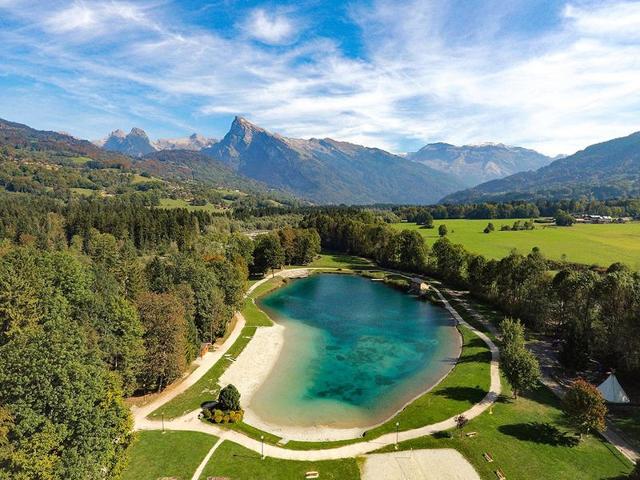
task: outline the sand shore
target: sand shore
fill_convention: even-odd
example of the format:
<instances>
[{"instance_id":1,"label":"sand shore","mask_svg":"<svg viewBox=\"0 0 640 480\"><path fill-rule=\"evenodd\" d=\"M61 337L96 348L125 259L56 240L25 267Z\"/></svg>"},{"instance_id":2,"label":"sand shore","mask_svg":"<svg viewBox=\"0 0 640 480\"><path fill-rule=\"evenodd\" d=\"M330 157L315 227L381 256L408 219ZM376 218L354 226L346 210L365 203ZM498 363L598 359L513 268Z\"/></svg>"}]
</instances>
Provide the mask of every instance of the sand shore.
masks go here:
<instances>
[{"instance_id":1,"label":"sand shore","mask_svg":"<svg viewBox=\"0 0 640 480\"><path fill-rule=\"evenodd\" d=\"M220 385L234 384L241 393L241 404L245 412L245 422L257 428L264 430L288 440L313 441L328 441L355 438L362 435L365 429L359 428L337 428L320 425L309 427L286 426L269 423L256 414L251 407L251 402L256 392L268 377L275 366L283 348L286 328L278 323L270 327L259 327L256 331L253 338L238 357L220 378Z\"/></svg>"}]
</instances>

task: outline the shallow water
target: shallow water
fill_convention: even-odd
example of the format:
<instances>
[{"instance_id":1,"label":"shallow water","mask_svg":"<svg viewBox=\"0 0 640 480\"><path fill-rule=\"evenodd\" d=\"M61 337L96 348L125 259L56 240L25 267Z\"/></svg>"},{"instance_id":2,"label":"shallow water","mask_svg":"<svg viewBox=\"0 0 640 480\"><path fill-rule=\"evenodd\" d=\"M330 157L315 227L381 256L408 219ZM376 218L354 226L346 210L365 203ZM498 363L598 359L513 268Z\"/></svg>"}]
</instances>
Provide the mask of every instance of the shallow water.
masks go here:
<instances>
[{"instance_id":1,"label":"shallow water","mask_svg":"<svg viewBox=\"0 0 640 480\"><path fill-rule=\"evenodd\" d=\"M450 315L443 309L377 282L355 275L320 274L297 280L263 298L259 303L275 320L285 326L285 341L283 351L269 377L251 399L251 408L265 422L278 425L352 427L370 426L391 416L407 402L437 382L449 369L459 354L460 342Z\"/></svg>"}]
</instances>

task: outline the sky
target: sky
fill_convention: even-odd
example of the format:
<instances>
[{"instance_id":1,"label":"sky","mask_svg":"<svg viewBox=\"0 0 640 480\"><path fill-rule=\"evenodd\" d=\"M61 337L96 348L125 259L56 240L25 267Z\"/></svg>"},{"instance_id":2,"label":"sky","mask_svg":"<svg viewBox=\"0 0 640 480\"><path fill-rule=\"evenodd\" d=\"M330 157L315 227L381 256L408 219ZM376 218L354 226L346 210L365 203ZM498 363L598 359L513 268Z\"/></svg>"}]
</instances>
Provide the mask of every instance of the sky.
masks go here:
<instances>
[{"instance_id":1,"label":"sky","mask_svg":"<svg viewBox=\"0 0 640 480\"><path fill-rule=\"evenodd\" d=\"M457 144L496 142L533 148L550 155L571 153L588 145L640 130L640 1L470 0L382 0L266 2L245 0L187 1L154 0L116 1L0 0L0 117L42 129L64 131L81 138L98 139L117 129L144 128L152 138L180 137L195 132L221 139L236 114L265 128L294 138L329 137L399 152L415 151L427 143L441 141Z\"/></svg>"}]
</instances>

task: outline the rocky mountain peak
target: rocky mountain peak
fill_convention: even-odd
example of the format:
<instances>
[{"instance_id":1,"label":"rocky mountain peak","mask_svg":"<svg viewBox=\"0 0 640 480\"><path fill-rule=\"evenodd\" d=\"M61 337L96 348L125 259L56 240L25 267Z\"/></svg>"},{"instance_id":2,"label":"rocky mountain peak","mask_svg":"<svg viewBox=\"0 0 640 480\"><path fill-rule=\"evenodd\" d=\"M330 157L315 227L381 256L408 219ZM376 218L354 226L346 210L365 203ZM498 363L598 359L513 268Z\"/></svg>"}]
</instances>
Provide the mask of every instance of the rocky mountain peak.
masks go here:
<instances>
[{"instance_id":1,"label":"rocky mountain peak","mask_svg":"<svg viewBox=\"0 0 640 480\"><path fill-rule=\"evenodd\" d=\"M129 136L139 137L148 139L148 136L144 130L140 128L134 127L130 130Z\"/></svg>"}]
</instances>

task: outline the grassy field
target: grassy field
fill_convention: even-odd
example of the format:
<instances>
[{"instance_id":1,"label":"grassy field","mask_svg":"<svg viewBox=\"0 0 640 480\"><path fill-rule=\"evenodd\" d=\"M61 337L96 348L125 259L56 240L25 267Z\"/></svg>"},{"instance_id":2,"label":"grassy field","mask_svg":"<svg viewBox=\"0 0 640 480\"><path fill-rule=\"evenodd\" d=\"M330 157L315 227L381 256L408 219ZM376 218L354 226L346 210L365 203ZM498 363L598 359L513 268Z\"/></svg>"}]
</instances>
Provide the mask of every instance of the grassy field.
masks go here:
<instances>
[{"instance_id":1,"label":"grassy field","mask_svg":"<svg viewBox=\"0 0 640 480\"><path fill-rule=\"evenodd\" d=\"M347 255L336 253L325 252L320 255L311 263L306 267L321 268L339 268L357 270L365 269L373 267L373 263L366 259L360 257Z\"/></svg>"},{"instance_id":2,"label":"grassy field","mask_svg":"<svg viewBox=\"0 0 640 480\"><path fill-rule=\"evenodd\" d=\"M200 479L205 480L209 477L228 477L235 480L297 480L305 478L305 473L309 471L318 471L322 480L358 480L360 476L358 467L355 459L346 459L314 462L281 460L267 457L263 461L259 454L229 441L226 441L220 445L207 465Z\"/></svg>"},{"instance_id":3,"label":"grassy field","mask_svg":"<svg viewBox=\"0 0 640 480\"><path fill-rule=\"evenodd\" d=\"M161 198L159 208L167 209L182 208L186 209L190 211L206 211L212 213L223 211L217 206L209 203L205 205L199 206L190 205L188 202L182 199Z\"/></svg>"},{"instance_id":4,"label":"grassy field","mask_svg":"<svg viewBox=\"0 0 640 480\"><path fill-rule=\"evenodd\" d=\"M123 474L123 480L154 480L165 477L174 477L180 480L189 480L204 457L217 440L214 436L196 432L168 431L164 433L160 431L141 431L131 449L128 465Z\"/></svg>"},{"instance_id":5,"label":"grassy field","mask_svg":"<svg viewBox=\"0 0 640 480\"><path fill-rule=\"evenodd\" d=\"M566 227L545 226L537 224L535 230L527 231L499 231L502 224L512 225L515 220L491 220L497 230L487 235L482 232L490 220L435 220L433 229L425 229L415 224L405 223L392 224L394 228L417 230L431 246L438 238L438 225L445 224L448 229L448 238L453 242L462 244L471 252L482 254L490 258L501 258L507 255L514 249L523 254L530 252L533 247L538 246L547 258L559 260L564 259L571 262L606 266L618 261L623 262L635 269L640 269L640 222L603 225L583 224Z\"/></svg>"},{"instance_id":6,"label":"grassy field","mask_svg":"<svg viewBox=\"0 0 640 480\"><path fill-rule=\"evenodd\" d=\"M589 436L576 445L576 436L565 424L564 417L559 405L559 401L545 386L514 401L504 395L495 405L491 414L486 412L472 421L465 427L464 432L478 432L472 439L452 431L452 439L442 435L430 436L401 443L399 449L440 448L454 448L460 451L474 466L483 479L496 479L495 471L500 468L508 479L535 480L579 479L584 480L620 479L631 470L631 464L610 445L597 437ZM486 451L494 458L494 463L489 463L482 457ZM504 383L504 394L510 396L508 384ZM391 451L394 447L383 449Z\"/></svg>"}]
</instances>

